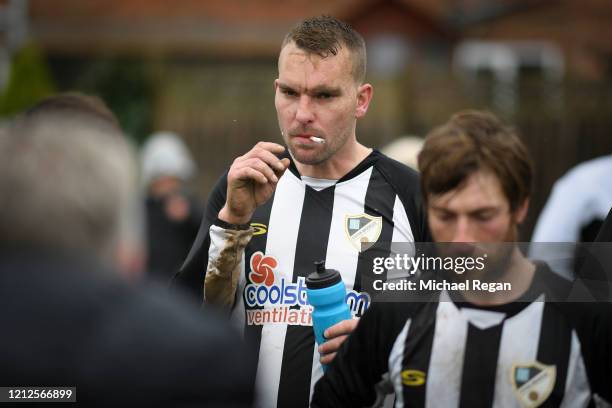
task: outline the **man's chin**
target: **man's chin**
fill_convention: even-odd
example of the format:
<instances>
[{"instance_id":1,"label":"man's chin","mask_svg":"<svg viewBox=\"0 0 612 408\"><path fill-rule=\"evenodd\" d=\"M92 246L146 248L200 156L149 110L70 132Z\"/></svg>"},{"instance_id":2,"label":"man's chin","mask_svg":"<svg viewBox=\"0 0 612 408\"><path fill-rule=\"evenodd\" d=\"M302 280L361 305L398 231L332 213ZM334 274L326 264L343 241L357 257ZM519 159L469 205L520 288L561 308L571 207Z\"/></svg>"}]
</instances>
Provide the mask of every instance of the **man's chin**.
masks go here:
<instances>
[{"instance_id":1,"label":"man's chin","mask_svg":"<svg viewBox=\"0 0 612 408\"><path fill-rule=\"evenodd\" d=\"M325 158L322 157L322 152L316 152L314 149L298 147L290 147L289 149L291 154L295 161L305 165L316 165L321 163L325 161Z\"/></svg>"}]
</instances>

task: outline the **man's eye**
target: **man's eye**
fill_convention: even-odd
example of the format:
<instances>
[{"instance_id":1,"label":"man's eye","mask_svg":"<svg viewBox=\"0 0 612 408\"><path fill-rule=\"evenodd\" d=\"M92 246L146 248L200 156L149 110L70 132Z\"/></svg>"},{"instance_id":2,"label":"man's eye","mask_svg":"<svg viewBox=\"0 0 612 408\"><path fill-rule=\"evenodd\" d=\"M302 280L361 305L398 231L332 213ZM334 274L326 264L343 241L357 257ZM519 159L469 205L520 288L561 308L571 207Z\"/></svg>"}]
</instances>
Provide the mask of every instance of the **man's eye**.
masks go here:
<instances>
[{"instance_id":1,"label":"man's eye","mask_svg":"<svg viewBox=\"0 0 612 408\"><path fill-rule=\"evenodd\" d=\"M486 222L492 219L494 215L495 214L489 213L479 213L474 216L474 217L477 221L482 222Z\"/></svg>"},{"instance_id":2,"label":"man's eye","mask_svg":"<svg viewBox=\"0 0 612 408\"><path fill-rule=\"evenodd\" d=\"M320 99L329 99L333 97L333 95L329 93L319 93L318 95L317 93L317 98Z\"/></svg>"},{"instance_id":3,"label":"man's eye","mask_svg":"<svg viewBox=\"0 0 612 408\"><path fill-rule=\"evenodd\" d=\"M440 220L446 222L450 221L454 218L453 214L443 213L438 213L436 217Z\"/></svg>"},{"instance_id":4,"label":"man's eye","mask_svg":"<svg viewBox=\"0 0 612 408\"><path fill-rule=\"evenodd\" d=\"M286 95L289 96L296 96L297 94L296 92L290 89L281 89L281 92Z\"/></svg>"}]
</instances>

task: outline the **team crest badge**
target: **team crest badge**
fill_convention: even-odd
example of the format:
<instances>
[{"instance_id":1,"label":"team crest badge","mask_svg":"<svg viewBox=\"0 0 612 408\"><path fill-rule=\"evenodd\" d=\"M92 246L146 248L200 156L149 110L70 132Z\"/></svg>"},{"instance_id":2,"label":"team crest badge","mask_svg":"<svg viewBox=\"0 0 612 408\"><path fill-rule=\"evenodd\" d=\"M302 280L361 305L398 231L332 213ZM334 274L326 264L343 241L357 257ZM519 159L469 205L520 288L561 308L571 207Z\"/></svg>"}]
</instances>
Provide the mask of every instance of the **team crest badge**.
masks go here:
<instances>
[{"instance_id":1,"label":"team crest badge","mask_svg":"<svg viewBox=\"0 0 612 408\"><path fill-rule=\"evenodd\" d=\"M556 380L556 367L553 365L545 365L535 361L534 362L517 364L513 365L511 369L511 380L514 392L523 407L532 408L538 407L548 398L552 391Z\"/></svg>"},{"instance_id":2,"label":"team crest badge","mask_svg":"<svg viewBox=\"0 0 612 408\"><path fill-rule=\"evenodd\" d=\"M364 244L363 249L366 249L377 241L380 236L382 228L382 217L376 217L363 213L362 214L352 215L345 215L345 232L350 242L356 249L360 251L362 250L362 244Z\"/></svg>"}]
</instances>

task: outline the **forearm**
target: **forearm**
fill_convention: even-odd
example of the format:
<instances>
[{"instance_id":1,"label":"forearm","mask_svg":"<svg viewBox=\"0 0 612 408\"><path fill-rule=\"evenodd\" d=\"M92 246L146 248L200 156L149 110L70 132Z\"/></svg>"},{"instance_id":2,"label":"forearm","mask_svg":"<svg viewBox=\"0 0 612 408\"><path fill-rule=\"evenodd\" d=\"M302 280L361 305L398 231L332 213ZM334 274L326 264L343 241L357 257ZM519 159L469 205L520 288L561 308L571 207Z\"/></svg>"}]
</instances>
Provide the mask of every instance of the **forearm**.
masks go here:
<instances>
[{"instance_id":1,"label":"forearm","mask_svg":"<svg viewBox=\"0 0 612 408\"><path fill-rule=\"evenodd\" d=\"M376 400L375 384L380 380L382 373L386 368L387 355L379 353L377 346L377 341L380 334L379 325L379 315L372 318L373 314L368 311L348 338L339 349L336 356L329 366L324 376L315 385L311 408L370 406Z\"/></svg>"},{"instance_id":2,"label":"forearm","mask_svg":"<svg viewBox=\"0 0 612 408\"><path fill-rule=\"evenodd\" d=\"M375 401L376 397L375 385L378 380L372 380L374 367L369 367L363 362L364 354L355 352L362 345L356 345L353 337L347 340L354 343L343 345L334 360L328 367L326 374L316 383L311 408L370 406Z\"/></svg>"}]
</instances>

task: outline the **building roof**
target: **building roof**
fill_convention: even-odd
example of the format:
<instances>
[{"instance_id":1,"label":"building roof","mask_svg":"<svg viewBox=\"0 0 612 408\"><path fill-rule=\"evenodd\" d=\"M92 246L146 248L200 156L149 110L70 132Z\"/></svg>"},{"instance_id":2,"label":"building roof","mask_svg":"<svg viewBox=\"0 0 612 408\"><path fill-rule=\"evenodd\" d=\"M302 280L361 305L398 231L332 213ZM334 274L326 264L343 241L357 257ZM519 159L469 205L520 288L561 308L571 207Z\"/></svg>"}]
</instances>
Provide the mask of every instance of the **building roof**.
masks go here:
<instances>
[{"instance_id":1,"label":"building roof","mask_svg":"<svg viewBox=\"0 0 612 408\"><path fill-rule=\"evenodd\" d=\"M30 0L31 34L46 49L65 52L87 52L94 49L98 52L106 50L129 52L148 52L199 53L204 52L223 55L274 55L278 50L280 40L290 27L306 16L329 14L348 20L355 19L361 21L372 11L387 6L404 11L404 16L412 16L406 24L418 25L420 36L430 32L436 35L445 32L443 23L438 20L445 8L440 6L449 0L338 0L331 2L327 0L292 0L284 2L269 0L243 0L239 1L207 0L101 0Z\"/></svg>"}]
</instances>

